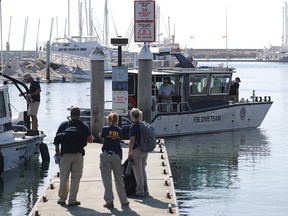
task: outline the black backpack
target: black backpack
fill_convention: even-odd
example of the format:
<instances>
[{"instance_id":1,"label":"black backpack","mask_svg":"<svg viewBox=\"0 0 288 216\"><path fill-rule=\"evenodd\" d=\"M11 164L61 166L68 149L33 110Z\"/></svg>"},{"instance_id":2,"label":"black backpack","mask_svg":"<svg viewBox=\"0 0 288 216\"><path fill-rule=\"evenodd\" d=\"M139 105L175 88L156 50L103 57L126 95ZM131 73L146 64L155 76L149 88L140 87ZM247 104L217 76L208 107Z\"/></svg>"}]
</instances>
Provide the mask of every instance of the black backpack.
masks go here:
<instances>
[{"instance_id":1,"label":"black backpack","mask_svg":"<svg viewBox=\"0 0 288 216\"><path fill-rule=\"evenodd\" d=\"M86 143L81 132L80 127L79 129L80 125L79 122L69 121L67 125L67 127L64 131L56 135L58 141L61 145L61 152L62 154L69 153L83 153L84 151L83 147L87 144Z\"/></svg>"},{"instance_id":2,"label":"black backpack","mask_svg":"<svg viewBox=\"0 0 288 216\"><path fill-rule=\"evenodd\" d=\"M137 185L135 177L133 170L133 168L128 176L127 174L126 176L125 172L128 165L129 161L127 158L126 160L122 166L123 168L123 178L125 187L126 195L129 196L134 195L136 191L136 187Z\"/></svg>"}]
</instances>

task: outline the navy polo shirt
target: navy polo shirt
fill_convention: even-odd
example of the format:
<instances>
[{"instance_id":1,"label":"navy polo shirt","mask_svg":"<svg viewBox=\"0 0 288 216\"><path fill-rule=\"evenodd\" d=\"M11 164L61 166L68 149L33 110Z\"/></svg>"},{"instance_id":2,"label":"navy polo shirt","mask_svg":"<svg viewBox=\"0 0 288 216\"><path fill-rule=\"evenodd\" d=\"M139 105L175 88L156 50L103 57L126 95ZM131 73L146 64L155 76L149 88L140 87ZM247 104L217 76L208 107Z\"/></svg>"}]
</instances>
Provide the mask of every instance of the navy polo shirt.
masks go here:
<instances>
[{"instance_id":1,"label":"navy polo shirt","mask_svg":"<svg viewBox=\"0 0 288 216\"><path fill-rule=\"evenodd\" d=\"M30 84L30 89L29 87L30 94L33 94L36 90L40 88L40 83L37 81L33 80ZM40 94L36 94L38 95L33 95L32 97L33 101L38 102L40 102Z\"/></svg>"},{"instance_id":2,"label":"navy polo shirt","mask_svg":"<svg viewBox=\"0 0 288 216\"><path fill-rule=\"evenodd\" d=\"M131 125L129 133L129 137L135 137L135 139L136 143L134 144L133 149L138 148L138 145L137 144L141 145L140 144L141 136L140 131L140 127L139 122L135 122L135 123Z\"/></svg>"},{"instance_id":3,"label":"navy polo shirt","mask_svg":"<svg viewBox=\"0 0 288 216\"><path fill-rule=\"evenodd\" d=\"M104 139L104 141L102 149L103 153L105 151L112 151L120 155L122 151L120 143L122 139L122 128L115 126L105 126L102 128L102 132L101 135Z\"/></svg>"}]
</instances>

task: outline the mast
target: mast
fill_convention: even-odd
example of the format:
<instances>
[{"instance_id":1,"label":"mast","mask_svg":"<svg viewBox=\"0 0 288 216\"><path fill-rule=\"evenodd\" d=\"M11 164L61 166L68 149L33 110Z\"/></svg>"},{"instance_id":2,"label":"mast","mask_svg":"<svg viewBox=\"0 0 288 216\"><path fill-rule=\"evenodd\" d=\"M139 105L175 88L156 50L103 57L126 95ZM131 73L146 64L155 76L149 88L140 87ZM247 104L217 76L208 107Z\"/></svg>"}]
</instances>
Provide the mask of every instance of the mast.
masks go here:
<instances>
[{"instance_id":1,"label":"mast","mask_svg":"<svg viewBox=\"0 0 288 216\"><path fill-rule=\"evenodd\" d=\"M1 44L1 73L3 70L3 65L4 67L3 58L3 43L2 39L3 41L2 28L2 11L1 0L0 1L0 30Z\"/></svg>"},{"instance_id":2,"label":"mast","mask_svg":"<svg viewBox=\"0 0 288 216\"><path fill-rule=\"evenodd\" d=\"M287 6L287 2L285 2L285 7L284 11L285 19L285 43L287 46L288 42L288 19Z\"/></svg>"},{"instance_id":3,"label":"mast","mask_svg":"<svg viewBox=\"0 0 288 216\"><path fill-rule=\"evenodd\" d=\"M68 0L68 37L70 37L70 0Z\"/></svg>"},{"instance_id":4,"label":"mast","mask_svg":"<svg viewBox=\"0 0 288 216\"><path fill-rule=\"evenodd\" d=\"M160 43L160 38L161 34L160 29L160 7L158 4L157 6L156 20L157 34L157 42Z\"/></svg>"},{"instance_id":5,"label":"mast","mask_svg":"<svg viewBox=\"0 0 288 216\"><path fill-rule=\"evenodd\" d=\"M108 3L107 5L108 0L105 0L104 16L104 34L103 38L106 46L109 47L109 29L108 22L109 24L108 17Z\"/></svg>"}]
</instances>

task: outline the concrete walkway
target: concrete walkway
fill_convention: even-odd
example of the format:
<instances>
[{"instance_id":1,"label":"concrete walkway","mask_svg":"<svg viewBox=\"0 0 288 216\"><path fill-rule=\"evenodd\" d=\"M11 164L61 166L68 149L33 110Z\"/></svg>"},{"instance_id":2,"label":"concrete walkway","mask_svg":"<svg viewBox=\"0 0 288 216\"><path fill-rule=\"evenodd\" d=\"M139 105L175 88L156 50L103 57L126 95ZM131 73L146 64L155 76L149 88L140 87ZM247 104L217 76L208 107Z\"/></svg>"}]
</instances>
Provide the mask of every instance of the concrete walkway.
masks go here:
<instances>
[{"instance_id":1,"label":"concrete walkway","mask_svg":"<svg viewBox=\"0 0 288 216\"><path fill-rule=\"evenodd\" d=\"M39 215L44 216L61 216L72 215L79 216L110 215L134 215L132 216L141 215L150 216L165 215L179 215L175 194L173 180L171 173L165 146L162 139L161 144L157 146L153 152L149 154L148 159L147 172L149 192L149 195L143 198L129 198L130 205L122 207L119 201L114 182L113 181L114 205L114 209L107 209L103 207L104 201L104 190L99 167L99 156L101 152L102 144L92 143L85 148L86 152L84 159L84 167L83 176L81 180L80 187L77 199L81 202L81 205L75 207L61 206L57 204L58 199L59 179L56 174L51 181L52 182L47 188L42 197L39 198L29 215L30 216L35 216ZM128 146L125 142L123 145L123 158L122 162L124 162L127 156ZM52 184L54 189L50 189Z\"/></svg>"}]
</instances>

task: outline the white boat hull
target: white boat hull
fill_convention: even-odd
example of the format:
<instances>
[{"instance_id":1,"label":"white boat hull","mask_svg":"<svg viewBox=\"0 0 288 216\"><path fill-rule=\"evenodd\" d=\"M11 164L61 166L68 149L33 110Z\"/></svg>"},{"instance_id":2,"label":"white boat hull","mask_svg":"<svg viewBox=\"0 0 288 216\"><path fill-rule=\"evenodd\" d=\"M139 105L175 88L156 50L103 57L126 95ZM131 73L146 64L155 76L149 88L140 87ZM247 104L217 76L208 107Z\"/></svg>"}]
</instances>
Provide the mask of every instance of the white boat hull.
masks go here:
<instances>
[{"instance_id":1,"label":"white boat hull","mask_svg":"<svg viewBox=\"0 0 288 216\"><path fill-rule=\"evenodd\" d=\"M42 143L45 136L46 135L32 136L24 136L24 132L16 132L14 141L12 142L1 143L0 148L0 152L2 153L3 159L3 164L1 164L3 171L4 172L15 168L23 165L26 160L30 160L34 157L39 157L40 150L39 147L41 143Z\"/></svg>"},{"instance_id":2,"label":"white boat hull","mask_svg":"<svg viewBox=\"0 0 288 216\"><path fill-rule=\"evenodd\" d=\"M163 113L158 113L153 119L151 125L155 128L157 137L163 137L185 135L207 133L236 130L240 129L249 128L256 128L260 126L272 104L271 102L263 103L242 103L231 105L224 106L219 108L208 109L204 111L191 112Z\"/></svg>"}]
</instances>

